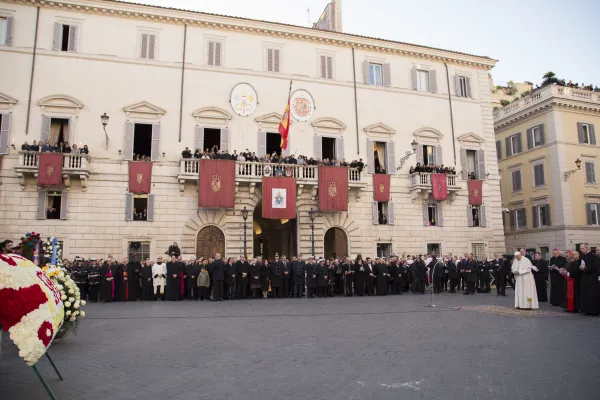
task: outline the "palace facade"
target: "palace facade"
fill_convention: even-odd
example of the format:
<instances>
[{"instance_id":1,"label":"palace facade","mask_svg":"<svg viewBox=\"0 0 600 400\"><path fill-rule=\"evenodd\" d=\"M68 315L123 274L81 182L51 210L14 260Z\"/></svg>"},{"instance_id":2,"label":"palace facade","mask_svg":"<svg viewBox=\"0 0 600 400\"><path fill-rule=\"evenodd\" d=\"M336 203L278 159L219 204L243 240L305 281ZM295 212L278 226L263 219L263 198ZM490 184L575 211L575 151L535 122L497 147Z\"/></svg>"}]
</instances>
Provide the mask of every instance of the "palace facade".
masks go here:
<instances>
[{"instance_id":1,"label":"palace facade","mask_svg":"<svg viewBox=\"0 0 600 400\"><path fill-rule=\"evenodd\" d=\"M198 207L198 160L180 158L183 148L217 148L231 152L252 151L259 155L281 151L277 130L292 81L292 118L287 154L365 161L365 170L349 169L349 212L315 214L314 241L316 254L328 256L439 252L473 252L478 256L492 256L505 250L504 233L488 71L497 61L486 57L330 31L218 15L110 1L90 0L17 0L0 2L0 21L2 25L0 91L1 138L0 235L16 241L26 232L34 231L60 239L65 257L120 257L132 253L153 258L164 253L171 242L179 242L185 257L214 254L217 250L231 256L243 254L245 221L240 211L246 206L248 255L311 254L312 226L308 211L318 209L318 166L294 166L297 183L297 218L293 220L266 220L261 217L261 178L265 170L241 161L236 166L236 201L234 209L203 209ZM90 148L90 155L63 154L62 185L51 188L37 187L38 154L21 151L21 144L35 140L65 141ZM447 177L449 196L447 201L432 201L430 174L408 174L416 162L456 167L457 175ZM144 154L153 161L151 194L139 196L128 193L128 160ZM373 202L373 174L376 162L392 176L390 202ZM467 176L483 180L483 205L472 207L468 202ZM100 117L105 114L110 118L104 127ZM141 209L147 212L141 219L136 217Z\"/></svg>"}]
</instances>

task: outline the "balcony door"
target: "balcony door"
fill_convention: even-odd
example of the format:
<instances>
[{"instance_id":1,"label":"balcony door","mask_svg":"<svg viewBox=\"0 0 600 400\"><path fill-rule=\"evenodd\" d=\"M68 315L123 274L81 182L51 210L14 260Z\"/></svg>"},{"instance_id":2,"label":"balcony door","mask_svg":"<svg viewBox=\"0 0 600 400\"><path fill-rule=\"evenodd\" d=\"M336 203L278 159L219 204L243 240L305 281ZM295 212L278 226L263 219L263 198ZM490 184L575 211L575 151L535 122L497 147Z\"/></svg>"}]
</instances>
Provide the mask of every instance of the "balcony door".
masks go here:
<instances>
[{"instance_id":1,"label":"balcony door","mask_svg":"<svg viewBox=\"0 0 600 400\"><path fill-rule=\"evenodd\" d=\"M267 219L262 217L262 201L257 204L253 214L252 233L252 239L253 247L250 247L250 241L248 237L249 258L252 249L255 256L260 256L272 260L275 254L285 255L289 258L298 254L298 236L297 219Z\"/></svg>"}]
</instances>

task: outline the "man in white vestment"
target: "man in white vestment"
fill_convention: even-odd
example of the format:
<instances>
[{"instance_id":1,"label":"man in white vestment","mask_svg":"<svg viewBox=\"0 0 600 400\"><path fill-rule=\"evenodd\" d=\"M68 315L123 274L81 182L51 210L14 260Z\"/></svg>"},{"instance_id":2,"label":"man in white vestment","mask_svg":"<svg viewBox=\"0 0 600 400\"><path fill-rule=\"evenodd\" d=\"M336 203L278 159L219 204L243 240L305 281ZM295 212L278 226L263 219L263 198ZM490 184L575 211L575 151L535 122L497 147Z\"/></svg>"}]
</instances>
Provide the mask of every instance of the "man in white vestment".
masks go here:
<instances>
[{"instance_id":1,"label":"man in white vestment","mask_svg":"<svg viewBox=\"0 0 600 400\"><path fill-rule=\"evenodd\" d=\"M162 257L159 256L157 259L157 263L152 266L152 273L153 279L154 293L159 301L164 298L164 294L166 282L166 275L167 271L166 268L166 264L162 262Z\"/></svg>"},{"instance_id":2,"label":"man in white vestment","mask_svg":"<svg viewBox=\"0 0 600 400\"><path fill-rule=\"evenodd\" d=\"M519 252L515 252L514 255L515 256L511 270L515 277L515 307L519 309L539 309L538 301L535 282L531 271L533 267L531 261Z\"/></svg>"}]
</instances>

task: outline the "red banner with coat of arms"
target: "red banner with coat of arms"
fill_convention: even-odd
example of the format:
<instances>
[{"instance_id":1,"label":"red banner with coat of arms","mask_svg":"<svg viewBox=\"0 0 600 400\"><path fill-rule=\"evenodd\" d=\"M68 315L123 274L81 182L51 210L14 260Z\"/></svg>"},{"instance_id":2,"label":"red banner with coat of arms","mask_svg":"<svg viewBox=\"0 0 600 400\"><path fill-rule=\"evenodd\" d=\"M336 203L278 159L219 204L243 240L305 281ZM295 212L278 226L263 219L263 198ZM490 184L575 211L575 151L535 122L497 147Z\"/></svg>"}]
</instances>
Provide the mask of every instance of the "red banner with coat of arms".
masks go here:
<instances>
[{"instance_id":1,"label":"red banner with coat of arms","mask_svg":"<svg viewBox=\"0 0 600 400\"><path fill-rule=\"evenodd\" d=\"M448 196L447 183L447 178L446 174L432 174L431 177L432 191L432 195L433 199L437 201L446 200Z\"/></svg>"},{"instance_id":2,"label":"red banner with coat of arms","mask_svg":"<svg viewBox=\"0 0 600 400\"><path fill-rule=\"evenodd\" d=\"M146 194L150 193L151 187L152 166L152 162L129 161L129 193L140 194Z\"/></svg>"},{"instance_id":3,"label":"red banner with coat of arms","mask_svg":"<svg viewBox=\"0 0 600 400\"><path fill-rule=\"evenodd\" d=\"M296 219L296 179L284 177L262 177L262 217L268 219Z\"/></svg>"},{"instance_id":4,"label":"red banner with coat of arms","mask_svg":"<svg viewBox=\"0 0 600 400\"><path fill-rule=\"evenodd\" d=\"M199 195L199 207L212 208L234 208L235 198L235 161L231 160L200 160L198 189Z\"/></svg>"},{"instance_id":5,"label":"red banner with coat of arms","mask_svg":"<svg viewBox=\"0 0 600 400\"><path fill-rule=\"evenodd\" d=\"M385 202L390 200L390 193L391 175L381 174L373 174L374 198L375 201L380 201Z\"/></svg>"},{"instance_id":6,"label":"red banner with coat of arms","mask_svg":"<svg viewBox=\"0 0 600 400\"><path fill-rule=\"evenodd\" d=\"M469 180L468 182L469 204L472 205L482 205L482 180Z\"/></svg>"},{"instance_id":7,"label":"red banner with coat of arms","mask_svg":"<svg viewBox=\"0 0 600 400\"><path fill-rule=\"evenodd\" d=\"M62 182L62 154L58 153L39 153L38 172L38 185L43 186L59 186Z\"/></svg>"},{"instance_id":8,"label":"red banner with coat of arms","mask_svg":"<svg viewBox=\"0 0 600 400\"><path fill-rule=\"evenodd\" d=\"M344 167L337 167L319 166L319 207L321 211L348 211L348 168Z\"/></svg>"}]
</instances>

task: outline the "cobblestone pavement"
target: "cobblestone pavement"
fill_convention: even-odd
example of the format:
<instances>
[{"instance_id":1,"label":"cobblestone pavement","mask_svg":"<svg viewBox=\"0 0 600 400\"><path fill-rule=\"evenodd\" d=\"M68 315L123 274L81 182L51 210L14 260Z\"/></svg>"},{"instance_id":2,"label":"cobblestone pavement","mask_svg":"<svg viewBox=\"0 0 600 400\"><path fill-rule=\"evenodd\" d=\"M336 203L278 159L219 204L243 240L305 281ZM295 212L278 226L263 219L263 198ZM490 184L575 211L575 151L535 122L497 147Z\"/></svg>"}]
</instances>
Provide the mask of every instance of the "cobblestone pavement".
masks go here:
<instances>
[{"instance_id":1,"label":"cobblestone pavement","mask_svg":"<svg viewBox=\"0 0 600 400\"><path fill-rule=\"evenodd\" d=\"M564 399L583 400L600 398L600 318L570 315L546 304L542 304L543 313L532 314L504 312L512 309L512 290L507 298L499 298L494 294L461 295L445 293L436 297L437 308L427 308L429 295L413 295L359 298L256 300L222 302L134 303L90 304L85 308L89 317L83 320L77 333L53 344L50 352L66 380L59 382L46 359L39 361L38 367L60 399L124 399L211 399L308 399L312 400L363 399ZM19 359L13 346L4 333L0 363L0 399L5 400L34 400L47 398L33 372Z\"/></svg>"}]
</instances>

